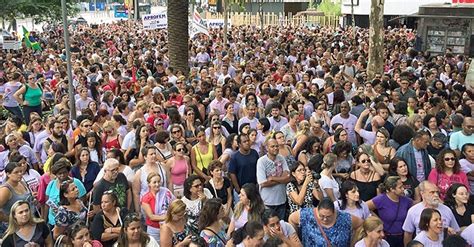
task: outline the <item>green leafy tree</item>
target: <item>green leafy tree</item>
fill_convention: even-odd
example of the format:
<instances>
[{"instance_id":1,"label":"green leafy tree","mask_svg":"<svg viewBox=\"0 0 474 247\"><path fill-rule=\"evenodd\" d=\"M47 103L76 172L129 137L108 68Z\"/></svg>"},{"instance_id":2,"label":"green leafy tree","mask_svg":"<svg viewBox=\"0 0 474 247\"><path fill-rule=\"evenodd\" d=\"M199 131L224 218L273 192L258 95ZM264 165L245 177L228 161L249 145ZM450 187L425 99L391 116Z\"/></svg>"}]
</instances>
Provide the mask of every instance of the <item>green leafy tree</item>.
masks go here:
<instances>
[{"instance_id":1,"label":"green leafy tree","mask_svg":"<svg viewBox=\"0 0 474 247\"><path fill-rule=\"evenodd\" d=\"M33 18L36 23L44 21L49 22L49 23L61 20L62 15L61 0L0 0L0 18L14 23L16 18ZM76 6L79 0L67 0L66 4L68 16L74 16L79 10ZM12 26L16 29L16 24Z\"/></svg>"},{"instance_id":2,"label":"green leafy tree","mask_svg":"<svg viewBox=\"0 0 474 247\"><path fill-rule=\"evenodd\" d=\"M317 10L322 12L326 15L334 15L338 16L341 15L341 3L340 1L335 3L331 0L322 0L320 4L317 6Z\"/></svg>"}]
</instances>

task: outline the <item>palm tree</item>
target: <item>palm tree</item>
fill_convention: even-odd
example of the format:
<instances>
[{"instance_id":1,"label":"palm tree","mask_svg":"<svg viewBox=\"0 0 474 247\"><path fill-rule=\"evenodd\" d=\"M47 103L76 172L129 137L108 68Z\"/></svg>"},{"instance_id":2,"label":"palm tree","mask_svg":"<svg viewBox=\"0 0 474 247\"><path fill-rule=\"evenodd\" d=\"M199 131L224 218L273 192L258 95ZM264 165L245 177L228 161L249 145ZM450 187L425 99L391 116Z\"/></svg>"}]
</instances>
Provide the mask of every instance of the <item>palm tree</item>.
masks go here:
<instances>
[{"instance_id":1,"label":"palm tree","mask_svg":"<svg viewBox=\"0 0 474 247\"><path fill-rule=\"evenodd\" d=\"M369 31L369 56L367 70L368 79L373 79L376 73L383 74L383 68L384 62L383 58L384 46L383 20L384 12L384 0L371 0L371 8L369 18L369 24L370 22Z\"/></svg>"},{"instance_id":2,"label":"palm tree","mask_svg":"<svg viewBox=\"0 0 474 247\"><path fill-rule=\"evenodd\" d=\"M170 65L177 70L181 70L187 76L189 69L188 60L189 56L188 51L188 42L189 38L188 29L189 22L188 17L189 0L169 0L167 6L168 28L168 45L169 51Z\"/></svg>"}]
</instances>

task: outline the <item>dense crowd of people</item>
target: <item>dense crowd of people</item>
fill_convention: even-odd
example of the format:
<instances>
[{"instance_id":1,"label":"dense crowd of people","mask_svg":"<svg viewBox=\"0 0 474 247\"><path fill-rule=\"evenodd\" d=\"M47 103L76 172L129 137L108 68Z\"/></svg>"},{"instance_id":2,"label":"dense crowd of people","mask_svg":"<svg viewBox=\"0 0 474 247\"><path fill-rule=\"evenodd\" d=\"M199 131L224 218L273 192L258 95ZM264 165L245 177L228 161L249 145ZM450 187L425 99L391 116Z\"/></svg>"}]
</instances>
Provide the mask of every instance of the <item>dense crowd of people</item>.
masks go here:
<instances>
[{"instance_id":1,"label":"dense crowd of people","mask_svg":"<svg viewBox=\"0 0 474 247\"><path fill-rule=\"evenodd\" d=\"M416 50L416 33L406 28L385 29L383 73L367 78L368 30L344 28L268 27L262 31L249 25L231 28L225 45L221 29L210 30L210 36L198 35L189 40L189 73L172 68L168 55L166 30L142 30L140 22L124 21L96 27L78 26L71 29L73 82L67 79L64 44L60 28L36 34L35 38L41 43L42 51L26 49L16 52L0 52L0 92L5 119L0 129L0 231L3 235L2 246L214 246L337 246L376 247L395 246L466 246L474 244L474 143L473 94L465 83L469 62L465 56L448 50L442 55ZM71 119L70 101L75 103L77 118ZM69 83L74 87L74 98L69 98Z\"/></svg>"}]
</instances>

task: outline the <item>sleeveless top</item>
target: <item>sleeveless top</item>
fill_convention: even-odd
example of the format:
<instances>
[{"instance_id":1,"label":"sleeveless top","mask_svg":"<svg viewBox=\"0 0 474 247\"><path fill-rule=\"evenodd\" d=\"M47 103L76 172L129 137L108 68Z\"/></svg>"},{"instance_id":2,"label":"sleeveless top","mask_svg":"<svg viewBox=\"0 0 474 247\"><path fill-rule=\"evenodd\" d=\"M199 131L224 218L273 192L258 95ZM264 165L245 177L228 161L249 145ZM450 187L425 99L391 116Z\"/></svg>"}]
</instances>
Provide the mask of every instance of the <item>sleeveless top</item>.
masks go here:
<instances>
[{"instance_id":1,"label":"sleeveless top","mask_svg":"<svg viewBox=\"0 0 474 247\"><path fill-rule=\"evenodd\" d=\"M120 149L121 148L118 137L114 139L107 142L107 138L105 135L102 141L102 142L106 151L108 151L114 148Z\"/></svg>"},{"instance_id":2,"label":"sleeveless top","mask_svg":"<svg viewBox=\"0 0 474 247\"><path fill-rule=\"evenodd\" d=\"M36 106L40 106L41 105L42 91L42 90L38 84L37 87L38 88L32 88L26 84L25 83L26 91L24 94L24 100L28 101L29 105L27 105L32 107Z\"/></svg>"},{"instance_id":3,"label":"sleeveless top","mask_svg":"<svg viewBox=\"0 0 474 247\"><path fill-rule=\"evenodd\" d=\"M192 148L195 150L196 156L196 161L198 169L200 169L202 172L204 168L206 171L210 163L213 159L213 147L212 143L208 143L208 150L206 154L201 153L201 152L198 147L198 144L197 144Z\"/></svg>"},{"instance_id":4,"label":"sleeveless top","mask_svg":"<svg viewBox=\"0 0 474 247\"><path fill-rule=\"evenodd\" d=\"M10 184L5 182L2 186L8 188L8 189L11 193L11 198L6 202L2 208L3 212L8 215L14 203L21 200L29 202L30 206L30 208L33 208L32 200L33 198L30 192L26 186L22 183L23 186L25 186L26 193L24 194L18 194Z\"/></svg>"},{"instance_id":5,"label":"sleeveless top","mask_svg":"<svg viewBox=\"0 0 474 247\"><path fill-rule=\"evenodd\" d=\"M173 157L173 155L171 151L167 149L162 150L164 149L157 148L157 150L162 158L166 161L166 160L171 159L169 158Z\"/></svg>"},{"instance_id":6,"label":"sleeveless top","mask_svg":"<svg viewBox=\"0 0 474 247\"><path fill-rule=\"evenodd\" d=\"M176 160L175 159L174 164L170 171L171 175L172 184L177 185L183 185L186 178L187 171L188 167L186 159L182 159L184 160Z\"/></svg>"},{"instance_id":7,"label":"sleeveless top","mask_svg":"<svg viewBox=\"0 0 474 247\"><path fill-rule=\"evenodd\" d=\"M150 173L145 171L145 166L142 166L139 170L141 171L140 178L140 201L144 195L149 191L149 186L147 181L147 177L149 174ZM166 172L162 166L162 165L158 163L158 165L157 170L154 170L156 173L157 171L161 178L161 187L167 187L167 181Z\"/></svg>"},{"instance_id":8,"label":"sleeveless top","mask_svg":"<svg viewBox=\"0 0 474 247\"><path fill-rule=\"evenodd\" d=\"M316 220L313 208L302 208L300 212L300 225L302 238L302 242L303 246L311 246L324 247L328 246L325 239L321 233L320 229ZM330 242L331 246L344 247L350 247L351 238L352 222L351 215L347 213L338 211L337 216L335 223L332 227L328 228L321 226L328 239L331 243Z\"/></svg>"},{"instance_id":9,"label":"sleeveless top","mask_svg":"<svg viewBox=\"0 0 474 247\"><path fill-rule=\"evenodd\" d=\"M378 185L382 182L382 178L376 181L366 182L359 181L356 179L348 178L351 180L356 184L359 191L360 196L360 200L365 201L366 201L373 199L376 195L377 197L377 191ZM375 172L371 173L375 175ZM371 175L369 176L374 176L372 175ZM372 179L372 178L373 177L369 178Z\"/></svg>"}]
</instances>

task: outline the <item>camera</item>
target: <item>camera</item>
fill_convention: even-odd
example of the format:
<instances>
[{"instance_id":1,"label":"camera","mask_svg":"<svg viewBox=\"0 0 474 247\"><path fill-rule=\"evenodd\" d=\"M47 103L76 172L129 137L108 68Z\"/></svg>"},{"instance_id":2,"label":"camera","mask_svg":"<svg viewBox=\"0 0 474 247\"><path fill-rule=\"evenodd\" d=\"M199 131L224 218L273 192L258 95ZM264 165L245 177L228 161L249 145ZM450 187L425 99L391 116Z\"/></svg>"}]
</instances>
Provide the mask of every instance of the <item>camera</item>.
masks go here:
<instances>
[{"instance_id":1,"label":"camera","mask_svg":"<svg viewBox=\"0 0 474 247\"><path fill-rule=\"evenodd\" d=\"M314 180L319 180L321 177L321 175L315 171L311 171L311 174Z\"/></svg>"}]
</instances>

